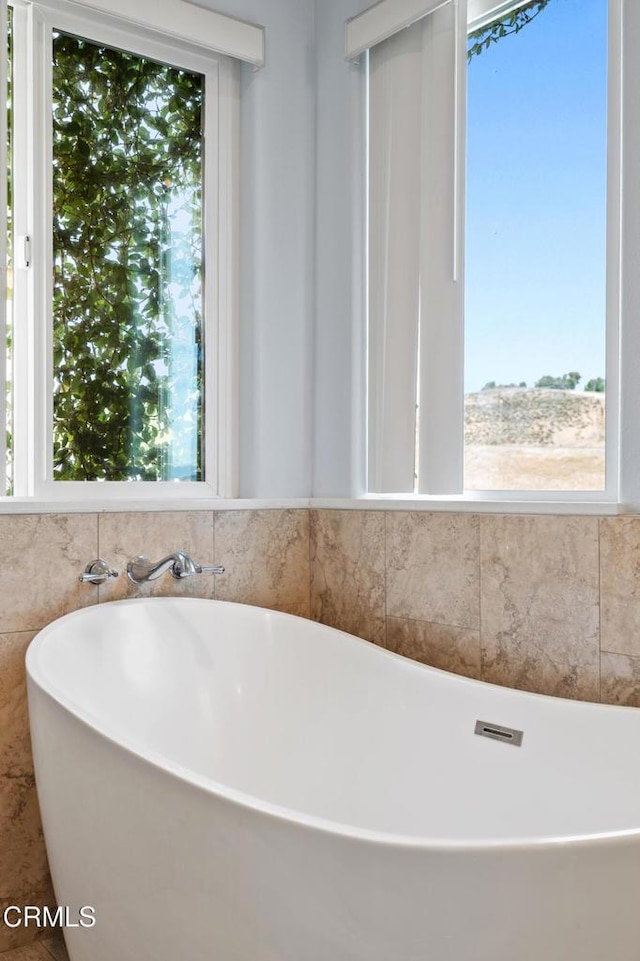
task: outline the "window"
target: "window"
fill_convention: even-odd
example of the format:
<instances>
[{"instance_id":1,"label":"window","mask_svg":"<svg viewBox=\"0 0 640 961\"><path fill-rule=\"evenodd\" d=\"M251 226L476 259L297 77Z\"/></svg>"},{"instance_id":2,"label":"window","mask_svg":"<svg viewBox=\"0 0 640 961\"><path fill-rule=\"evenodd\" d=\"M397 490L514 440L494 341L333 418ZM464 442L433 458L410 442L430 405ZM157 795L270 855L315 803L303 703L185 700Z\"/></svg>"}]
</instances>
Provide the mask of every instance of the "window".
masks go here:
<instances>
[{"instance_id":1,"label":"window","mask_svg":"<svg viewBox=\"0 0 640 961\"><path fill-rule=\"evenodd\" d=\"M0 484L0 496L6 492L11 492L13 484L12 443L13 426L12 419L12 398L11 381L12 359L11 345L12 339L14 272L13 242L12 161L12 76L13 46L12 11L10 7L7 11L0 11L0 44L7 52L7 57L0 60L0 210L7 210L6 224L2 225L0 239L0 263L6 268L0 271L0 305L4 304L4 310L0 308L0 462L5 481Z\"/></svg>"},{"instance_id":2,"label":"window","mask_svg":"<svg viewBox=\"0 0 640 961\"><path fill-rule=\"evenodd\" d=\"M202 202L204 77L56 30L53 39L52 100L53 138L53 476L62 480L202 480L203 324L203 217Z\"/></svg>"},{"instance_id":3,"label":"window","mask_svg":"<svg viewBox=\"0 0 640 961\"><path fill-rule=\"evenodd\" d=\"M234 440L231 435L235 293L236 171L239 77L237 62L124 24L109 16L77 14L77 4L34 5L16 0L8 6L5 48L9 53L6 97L10 162L3 178L8 196L6 321L2 333L6 348L7 493L54 498L96 496L132 497L165 496L198 497L232 493Z\"/></svg>"},{"instance_id":4,"label":"window","mask_svg":"<svg viewBox=\"0 0 640 961\"><path fill-rule=\"evenodd\" d=\"M369 321L368 488L370 492L525 498L618 499L617 461L620 187L620 3L616 0L468 0L426 0L403 0L402 11L383 1L359 17L360 48L368 48Z\"/></svg>"},{"instance_id":5,"label":"window","mask_svg":"<svg viewBox=\"0 0 640 961\"><path fill-rule=\"evenodd\" d=\"M605 484L607 113L607 0L548 0L521 7L469 33L467 92L465 330L465 488L485 490L507 489L603 491Z\"/></svg>"}]
</instances>

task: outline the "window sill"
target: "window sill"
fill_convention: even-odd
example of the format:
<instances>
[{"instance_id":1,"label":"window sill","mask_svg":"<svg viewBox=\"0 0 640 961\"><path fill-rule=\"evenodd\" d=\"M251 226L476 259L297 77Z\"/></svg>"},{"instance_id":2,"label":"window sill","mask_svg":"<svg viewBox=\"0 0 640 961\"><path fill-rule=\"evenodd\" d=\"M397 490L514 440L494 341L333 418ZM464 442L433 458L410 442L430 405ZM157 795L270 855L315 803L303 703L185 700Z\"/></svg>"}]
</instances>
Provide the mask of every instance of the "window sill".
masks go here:
<instances>
[{"instance_id":1,"label":"window sill","mask_svg":"<svg viewBox=\"0 0 640 961\"><path fill-rule=\"evenodd\" d=\"M371 494L353 498L312 498L309 505L315 509L380 510L516 514L583 515L616 515L622 513L636 512L638 508L603 499L573 496L538 499L513 496L494 498L469 494L457 496L395 495L380 495Z\"/></svg>"},{"instance_id":2,"label":"window sill","mask_svg":"<svg viewBox=\"0 0 640 961\"><path fill-rule=\"evenodd\" d=\"M356 498L308 497L292 498L248 498L220 499L207 497L184 500L162 498L141 500L137 499L109 501L99 499L82 501L72 500L50 500L31 498L0 498L0 514L101 513L267 510L297 509L415 511L514 514L582 515L609 516L628 513L638 513L640 506L617 503L608 500L544 499L500 499L474 498L470 495L441 497L418 495L364 495Z\"/></svg>"},{"instance_id":3,"label":"window sill","mask_svg":"<svg viewBox=\"0 0 640 961\"><path fill-rule=\"evenodd\" d=\"M308 509L309 505L309 498L262 499L244 498L226 499L206 498L186 500L166 499L126 500L108 501L99 499L82 501L72 500L49 500L30 498L0 498L0 514L36 514L55 513L59 514L82 513L122 513L139 512L214 511Z\"/></svg>"}]
</instances>

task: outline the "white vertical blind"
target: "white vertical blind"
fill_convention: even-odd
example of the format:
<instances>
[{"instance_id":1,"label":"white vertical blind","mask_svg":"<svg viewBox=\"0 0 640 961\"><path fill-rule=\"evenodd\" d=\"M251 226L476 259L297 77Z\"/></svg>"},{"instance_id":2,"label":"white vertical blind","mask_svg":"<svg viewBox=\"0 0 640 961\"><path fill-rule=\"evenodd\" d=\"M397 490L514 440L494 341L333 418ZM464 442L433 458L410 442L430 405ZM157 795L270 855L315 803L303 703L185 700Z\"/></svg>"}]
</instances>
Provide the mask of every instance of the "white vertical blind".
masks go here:
<instances>
[{"instance_id":1,"label":"white vertical blind","mask_svg":"<svg viewBox=\"0 0 640 961\"><path fill-rule=\"evenodd\" d=\"M466 0L458 0L455 6L442 7L424 22L423 45L423 94L420 204L421 208L421 249L420 258L421 314L420 388L418 490L424 494L457 494L463 490L464 408L463 358L464 354L464 275L463 252L464 215L464 150L466 87Z\"/></svg>"},{"instance_id":2,"label":"white vertical blind","mask_svg":"<svg viewBox=\"0 0 640 961\"><path fill-rule=\"evenodd\" d=\"M369 491L403 493L415 490L415 474L417 381L419 376L419 492L453 494L462 490L463 420L463 166L466 42L466 0L436 7L429 16L371 49L369 60L369 469Z\"/></svg>"},{"instance_id":3,"label":"white vertical blind","mask_svg":"<svg viewBox=\"0 0 640 961\"><path fill-rule=\"evenodd\" d=\"M419 23L373 48L370 53L369 76L370 123L369 132L369 366L370 400L369 489L376 492L409 492L414 490L419 289L420 212L417 200L420 187L420 126L423 23Z\"/></svg>"}]
</instances>

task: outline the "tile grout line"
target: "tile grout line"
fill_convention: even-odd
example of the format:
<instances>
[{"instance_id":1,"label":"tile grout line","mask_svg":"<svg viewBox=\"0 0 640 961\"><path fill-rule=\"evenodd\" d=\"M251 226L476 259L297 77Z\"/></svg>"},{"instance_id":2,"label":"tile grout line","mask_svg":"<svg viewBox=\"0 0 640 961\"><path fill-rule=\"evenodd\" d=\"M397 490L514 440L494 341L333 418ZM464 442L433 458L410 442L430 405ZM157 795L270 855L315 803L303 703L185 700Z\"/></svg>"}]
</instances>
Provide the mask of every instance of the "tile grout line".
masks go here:
<instances>
[{"instance_id":1,"label":"tile grout line","mask_svg":"<svg viewBox=\"0 0 640 961\"><path fill-rule=\"evenodd\" d=\"M96 558L101 558L100 545L100 531L101 527L100 520L100 513L96 513ZM97 584L97 597L96 604L102 603L102 586Z\"/></svg>"},{"instance_id":2,"label":"tile grout line","mask_svg":"<svg viewBox=\"0 0 640 961\"><path fill-rule=\"evenodd\" d=\"M597 518L597 551L598 573L598 649L599 653L598 660L598 700L602 704L602 607L601 584L601 528L602 518Z\"/></svg>"},{"instance_id":3,"label":"tile grout line","mask_svg":"<svg viewBox=\"0 0 640 961\"><path fill-rule=\"evenodd\" d=\"M423 617L416 617L404 614L402 615L393 614L388 616L387 620L402 621L406 621L419 624L429 625L434 627L445 628L461 632L467 632L479 636L480 632L479 628L461 624L457 624L442 620L436 620Z\"/></svg>"},{"instance_id":4,"label":"tile grout line","mask_svg":"<svg viewBox=\"0 0 640 961\"><path fill-rule=\"evenodd\" d=\"M309 619L313 621L312 588L312 581L313 577L312 572L312 541L311 537L312 525L312 508L306 508L308 520L307 528L308 538L308 587Z\"/></svg>"},{"instance_id":5,"label":"tile grout line","mask_svg":"<svg viewBox=\"0 0 640 961\"><path fill-rule=\"evenodd\" d=\"M478 625L479 669L479 679L484 681L483 647L482 642L482 610L483 606L482 601L482 553L483 531L484 524L482 515L478 515Z\"/></svg>"},{"instance_id":6,"label":"tile grout line","mask_svg":"<svg viewBox=\"0 0 640 961\"><path fill-rule=\"evenodd\" d=\"M383 583L384 591L384 645L386 650L389 650L388 643L388 595L387 591L388 571L387 531L388 511L383 511L383 553L384 575Z\"/></svg>"},{"instance_id":7,"label":"tile grout line","mask_svg":"<svg viewBox=\"0 0 640 961\"><path fill-rule=\"evenodd\" d=\"M212 521L212 564L214 565L219 563L219 562L216 556L216 510L211 511ZM212 594L212 599L216 600L217 592L217 588L216 575L213 575Z\"/></svg>"}]
</instances>

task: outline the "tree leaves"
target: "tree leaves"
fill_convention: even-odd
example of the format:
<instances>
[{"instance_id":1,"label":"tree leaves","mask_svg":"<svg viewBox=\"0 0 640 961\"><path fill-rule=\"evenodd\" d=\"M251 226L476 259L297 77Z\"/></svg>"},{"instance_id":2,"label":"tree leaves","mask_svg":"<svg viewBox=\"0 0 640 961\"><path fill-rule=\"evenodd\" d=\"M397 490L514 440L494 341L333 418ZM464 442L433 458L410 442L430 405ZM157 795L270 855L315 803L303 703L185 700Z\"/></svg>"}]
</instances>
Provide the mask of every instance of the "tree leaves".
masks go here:
<instances>
[{"instance_id":1,"label":"tree leaves","mask_svg":"<svg viewBox=\"0 0 640 961\"><path fill-rule=\"evenodd\" d=\"M479 29L469 34L469 45L467 51L468 61L477 56L504 37L517 33L538 16L551 0L531 0L502 17Z\"/></svg>"},{"instance_id":2,"label":"tree leaves","mask_svg":"<svg viewBox=\"0 0 640 961\"><path fill-rule=\"evenodd\" d=\"M545 375L535 382L535 387L540 388L569 390L574 390L582 378L580 373L576 371L571 372L558 376Z\"/></svg>"},{"instance_id":3,"label":"tree leaves","mask_svg":"<svg viewBox=\"0 0 640 961\"><path fill-rule=\"evenodd\" d=\"M53 86L54 200L54 477L63 480L161 480L177 476L200 479L202 461L199 429L202 416L201 312L202 260L202 131L203 77L59 32L54 42Z\"/></svg>"}]
</instances>

